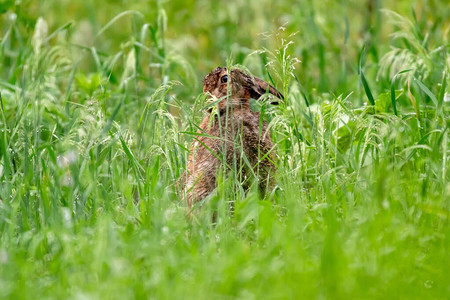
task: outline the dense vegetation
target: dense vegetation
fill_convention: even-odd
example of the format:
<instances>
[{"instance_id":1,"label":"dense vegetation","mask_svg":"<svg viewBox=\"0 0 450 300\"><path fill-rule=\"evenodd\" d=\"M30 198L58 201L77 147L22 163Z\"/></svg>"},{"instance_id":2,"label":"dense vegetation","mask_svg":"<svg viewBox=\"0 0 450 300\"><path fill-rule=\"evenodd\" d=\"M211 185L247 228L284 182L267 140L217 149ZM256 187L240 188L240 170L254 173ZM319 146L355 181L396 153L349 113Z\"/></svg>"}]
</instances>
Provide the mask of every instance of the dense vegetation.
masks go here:
<instances>
[{"instance_id":1,"label":"dense vegetation","mask_svg":"<svg viewBox=\"0 0 450 300\"><path fill-rule=\"evenodd\" d=\"M284 0L216 1L8 0L0 2L0 298L119 299L139 298L192 299L260 298L397 299L448 299L450 292L450 209L449 70L450 12L447 1L290 1ZM201 93L201 78L216 66L239 65L276 86L286 97L285 104L275 107L268 104L254 103L270 123L277 156L277 188L268 199L259 199L255 188L245 194L233 176L221 176L216 194L190 219L174 184L186 165L189 146L207 105ZM217 224L211 224L211 211L218 211ZM229 201L236 201L233 215L227 208Z\"/></svg>"}]
</instances>

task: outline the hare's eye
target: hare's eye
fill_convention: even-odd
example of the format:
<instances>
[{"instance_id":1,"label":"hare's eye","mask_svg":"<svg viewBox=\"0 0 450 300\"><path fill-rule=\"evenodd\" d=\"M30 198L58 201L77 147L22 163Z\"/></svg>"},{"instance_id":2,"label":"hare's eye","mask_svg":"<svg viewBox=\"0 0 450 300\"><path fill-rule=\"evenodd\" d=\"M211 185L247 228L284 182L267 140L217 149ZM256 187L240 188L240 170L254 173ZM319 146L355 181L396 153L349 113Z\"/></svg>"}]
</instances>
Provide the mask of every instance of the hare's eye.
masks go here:
<instances>
[{"instance_id":1,"label":"hare's eye","mask_svg":"<svg viewBox=\"0 0 450 300\"><path fill-rule=\"evenodd\" d=\"M225 75L221 77L221 81L222 83L226 83L227 81L227 75Z\"/></svg>"}]
</instances>

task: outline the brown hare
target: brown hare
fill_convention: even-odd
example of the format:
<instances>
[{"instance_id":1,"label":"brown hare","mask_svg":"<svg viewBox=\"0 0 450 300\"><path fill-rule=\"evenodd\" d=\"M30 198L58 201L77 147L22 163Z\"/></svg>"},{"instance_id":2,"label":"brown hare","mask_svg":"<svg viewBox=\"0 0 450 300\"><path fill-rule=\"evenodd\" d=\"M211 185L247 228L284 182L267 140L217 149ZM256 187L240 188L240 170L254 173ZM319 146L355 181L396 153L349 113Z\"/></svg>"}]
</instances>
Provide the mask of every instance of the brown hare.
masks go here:
<instances>
[{"instance_id":1,"label":"brown hare","mask_svg":"<svg viewBox=\"0 0 450 300\"><path fill-rule=\"evenodd\" d=\"M255 178L254 173L258 181L260 193L264 194L267 189L273 188L275 182L271 174L275 171L273 146L267 122L260 120L260 112L253 112L250 108L250 98L258 99L267 92L272 94L281 100L285 97L272 86L259 78L253 77L238 69L232 69L228 71L226 67L218 67L206 76L203 81L203 91L218 99L218 109L216 114L212 114L210 109L200 125L199 135L195 137L189 158L187 169L179 180L184 190L184 196L190 211L194 204L204 199L216 188L216 177L218 169L222 165L226 168L235 168L245 190L249 187L251 178ZM275 100L274 104L279 104Z\"/></svg>"}]
</instances>

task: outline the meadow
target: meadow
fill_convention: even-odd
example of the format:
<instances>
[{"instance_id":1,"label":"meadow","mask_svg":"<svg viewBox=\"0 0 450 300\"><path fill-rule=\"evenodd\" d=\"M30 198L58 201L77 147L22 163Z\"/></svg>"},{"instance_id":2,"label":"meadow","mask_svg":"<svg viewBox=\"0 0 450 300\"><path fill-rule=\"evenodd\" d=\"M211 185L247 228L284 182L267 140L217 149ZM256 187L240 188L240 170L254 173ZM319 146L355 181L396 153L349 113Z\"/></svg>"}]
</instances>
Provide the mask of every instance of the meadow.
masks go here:
<instances>
[{"instance_id":1,"label":"meadow","mask_svg":"<svg viewBox=\"0 0 450 300\"><path fill-rule=\"evenodd\" d=\"M221 1L0 0L0 299L430 299L450 299L450 143L449 136L450 114L450 10L447 1L432 0L300 1L277 0ZM277 106L254 101L252 107L262 113L270 125L277 158L276 187L268 197L261 200L255 187L245 192L233 174L220 176L215 194L190 218L175 183L186 167L190 145L208 104L202 92L202 77L218 66L238 66L271 83L285 95L285 103ZM212 211L218 212L214 224L211 219ZM234 213L227 207L233 201Z\"/></svg>"}]
</instances>

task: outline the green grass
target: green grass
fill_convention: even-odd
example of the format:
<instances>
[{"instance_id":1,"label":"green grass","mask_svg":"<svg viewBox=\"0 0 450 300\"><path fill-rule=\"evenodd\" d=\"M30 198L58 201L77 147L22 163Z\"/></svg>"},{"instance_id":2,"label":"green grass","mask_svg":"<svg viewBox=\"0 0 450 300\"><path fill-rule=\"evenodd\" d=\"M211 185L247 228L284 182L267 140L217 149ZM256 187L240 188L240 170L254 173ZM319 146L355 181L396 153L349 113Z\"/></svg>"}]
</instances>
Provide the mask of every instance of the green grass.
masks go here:
<instances>
[{"instance_id":1,"label":"green grass","mask_svg":"<svg viewBox=\"0 0 450 300\"><path fill-rule=\"evenodd\" d=\"M446 1L353 1L349 3L324 1L203 1L22 1L0 1L0 298L13 299L142 299L261 299L448 299L450 292L450 220L449 107L450 65L449 48L450 16ZM201 92L201 78L217 66L229 64L243 65L255 75L270 81L286 96L285 104L276 107L255 103L269 121L277 155L277 189L271 196L271 201L259 199L255 188L245 194L233 176L220 177L216 195L192 218L186 217L186 208L174 184L184 170L193 133L202 118L206 104ZM234 215L227 210L228 201L235 201ZM212 210L218 211L217 224L211 224Z\"/></svg>"}]
</instances>

